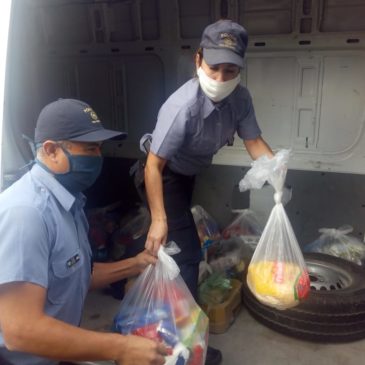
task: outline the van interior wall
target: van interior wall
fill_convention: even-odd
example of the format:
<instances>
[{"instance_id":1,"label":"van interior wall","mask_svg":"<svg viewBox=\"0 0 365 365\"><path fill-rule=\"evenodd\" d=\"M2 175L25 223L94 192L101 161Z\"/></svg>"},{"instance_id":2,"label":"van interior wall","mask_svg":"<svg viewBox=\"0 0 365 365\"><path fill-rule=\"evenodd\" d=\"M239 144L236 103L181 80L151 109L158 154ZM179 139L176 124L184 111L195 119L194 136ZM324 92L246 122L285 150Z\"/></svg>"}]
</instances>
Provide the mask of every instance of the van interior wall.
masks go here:
<instances>
[{"instance_id":1,"label":"van interior wall","mask_svg":"<svg viewBox=\"0 0 365 365\"><path fill-rule=\"evenodd\" d=\"M287 183L293 187L293 197L286 208L300 243L304 244L317 236L318 227L334 228L346 223L354 226L355 235L362 236L364 231L363 213L365 192L363 152L365 147L364 118L365 114L364 23L365 0L274 1L268 0L132 0L128 1L78 0L14 0L10 37L5 106L6 116L3 161L4 170L10 180L17 175L18 169L32 158L28 142L22 139L22 133L32 138L37 116L43 106L60 97L80 98L91 104L106 127L128 131L128 138L122 145L110 144L106 148L106 160L102 175L95 186L87 192L90 207L104 206L119 200L127 207L139 200L128 172L130 165L140 156L139 140L142 135L153 130L159 109L166 98L194 73L193 57L203 28L224 15L243 24L250 34L246 66L242 73L242 84L248 87L252 95L257 116L265 138L273 149L293 148L295 158L288 172ZM193 203L202 205L218 222L221 227L228 223L232 210L250 207L250 194L239 194L236 186L251 161L237 137L234 146L226 147L214 159L214 164L197 177Z\"/></svg>"}]
</instances>

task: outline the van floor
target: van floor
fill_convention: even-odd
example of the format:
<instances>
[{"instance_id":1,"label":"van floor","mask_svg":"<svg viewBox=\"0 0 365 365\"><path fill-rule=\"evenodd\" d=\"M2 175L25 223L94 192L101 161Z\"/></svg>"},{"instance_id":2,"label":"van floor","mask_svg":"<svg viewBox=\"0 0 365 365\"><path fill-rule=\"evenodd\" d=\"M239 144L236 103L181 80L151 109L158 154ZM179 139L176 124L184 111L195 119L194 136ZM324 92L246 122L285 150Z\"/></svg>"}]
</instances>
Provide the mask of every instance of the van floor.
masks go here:
<instances>
[{"instance_id":1,"label":"van floor","mask_svg":"<svg viewBox=\"0 0 365 365\"><path fill-rule=\"evenodd\" d=\"M282 335L260 324L247 312L244 306L232 326L223 334L215 335L209 334L209 345L221 350L223 354L223 365L315 365L355 365L363 363L365 351L365 340L344 344L320 344L303 341ZM92 291L87 296L82 323L82 327L100 331L108 331L111 327L112 320L120 305L120 301L102 291ZM98 364L105 364L103 361Z\"/></svg>"}]
</instances>

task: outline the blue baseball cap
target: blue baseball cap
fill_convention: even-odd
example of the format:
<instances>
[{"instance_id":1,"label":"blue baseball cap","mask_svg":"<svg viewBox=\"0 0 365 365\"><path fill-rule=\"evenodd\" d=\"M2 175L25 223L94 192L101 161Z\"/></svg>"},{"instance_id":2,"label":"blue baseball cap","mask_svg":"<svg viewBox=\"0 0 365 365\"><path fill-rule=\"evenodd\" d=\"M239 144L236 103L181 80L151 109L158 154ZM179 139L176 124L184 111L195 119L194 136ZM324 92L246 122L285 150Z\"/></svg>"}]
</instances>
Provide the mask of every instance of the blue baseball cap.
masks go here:
<instances>
[{"instance_id":1,"label":"blue baseball cap","mask_svg":"<svg viewBox=\"0 0 365 365\"><path fill-rule=\"evenodd\" d=\"M84 142L97 142L109 139L125 139L128 133L113 130L105 129L94 110L86 103L82 101L74 99L59 99L47 105L41 111L38 118L35 130L35 134L34 143L41 143L47 140L53 140L57 141L64 140Z\"/></svg>"},{"instance_id":2,"label":"blue baseball cap","mask_svg":"<svg viewBox=\"0 0 365 365\"><path fill-rule=\"evenodd\" d=\"M212 65L224 63L229 63L234 64L242 68L244 65L243 61L248 42L248 35L246 30L240 25L230 20L220 20L206 27L203 33L200 45L203 49L203 57L207 64Z\"/></svg>"}]
</instances>

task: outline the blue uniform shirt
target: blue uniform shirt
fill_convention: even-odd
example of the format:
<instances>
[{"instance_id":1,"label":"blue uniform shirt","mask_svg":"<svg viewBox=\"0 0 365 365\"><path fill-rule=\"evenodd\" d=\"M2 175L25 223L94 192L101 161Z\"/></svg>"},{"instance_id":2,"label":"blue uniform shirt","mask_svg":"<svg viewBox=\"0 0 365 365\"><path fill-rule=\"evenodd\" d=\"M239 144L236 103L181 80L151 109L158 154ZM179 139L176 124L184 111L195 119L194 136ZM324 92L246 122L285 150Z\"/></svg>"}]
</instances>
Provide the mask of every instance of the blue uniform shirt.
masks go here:
<instances>
[{"instance_id":1,"label":"blue uniform shirt","mask_svg":"<svg viewBox=\"0 0 365 365\"><path fill-rule=\"evenodd\" d=\"M29 282L45 288L47 292L44 310L47 315L76 326L80 324L84 301L91 281L91 250L88 240L88 224L83 209L85 198L81 193L76 198L68 192L53 176L38 165L34 165L31 171L25 175L0 195L0 284L15 282ZM56 364L57 362L17 352L9 352L4 346L3 338L0 331L0 357L15 365L42 365Z\"/></svg>"},{"instance_id":2,"label":"blue uniform shirt","mask_svg":"<svg viewBox=\"0 0 365 365\"><path fill-rule=\"evenodd\" d=\"M159 111L157 123L152 135L151 151L160 157L168 160L168 165L173 171L186 175L193 175L199 172L201 168L207 166L211 163L213 156L222 146L233 142L235 131L243 139L254 139L260 136L261 132L256 119L251 97L247 89L240 85L226 98L222 102L214 104L201 90L198 79L194 78L188 81L169 97Z\"/></svg>"}]
</instances>

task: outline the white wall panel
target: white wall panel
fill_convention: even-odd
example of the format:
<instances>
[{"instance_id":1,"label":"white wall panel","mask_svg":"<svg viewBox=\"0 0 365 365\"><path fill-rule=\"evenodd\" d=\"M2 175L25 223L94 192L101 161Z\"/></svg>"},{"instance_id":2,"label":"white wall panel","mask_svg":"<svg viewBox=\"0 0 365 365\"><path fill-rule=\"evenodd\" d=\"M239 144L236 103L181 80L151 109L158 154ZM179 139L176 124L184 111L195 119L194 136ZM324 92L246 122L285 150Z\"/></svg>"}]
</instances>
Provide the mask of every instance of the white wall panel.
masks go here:
<instances>
[{"instance_id":1,"label":"white wall panel","mask_svg":"<svg viewBox=\"0 0 365 365\"><path fill-rule=\"evenodd\" d=\"M364 70L365 62L365 55L358 55L339 56L332 56L324 57L323 62L324 69L321 105L320 129L318 145L318 149L323 152L338 153L353 153L356 146L360 143L359 138L362 134L364 126L365 100L365 74Z\"/></svg>"}]
</instances>

